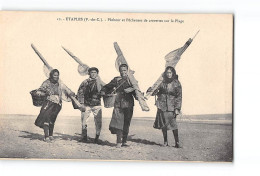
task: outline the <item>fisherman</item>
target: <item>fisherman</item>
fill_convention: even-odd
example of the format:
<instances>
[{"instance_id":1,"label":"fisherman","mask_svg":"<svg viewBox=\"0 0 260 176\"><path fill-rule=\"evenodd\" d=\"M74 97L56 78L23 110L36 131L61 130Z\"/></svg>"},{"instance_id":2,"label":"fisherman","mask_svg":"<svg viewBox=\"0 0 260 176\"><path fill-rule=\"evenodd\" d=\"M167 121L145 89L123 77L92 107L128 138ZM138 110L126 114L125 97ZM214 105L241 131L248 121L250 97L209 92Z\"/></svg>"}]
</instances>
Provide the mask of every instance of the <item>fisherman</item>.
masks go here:
<instances>
[{"instance_id":1,"label":"fisherman","mask_svg":"<svg viewBox=\"0 0 260 176\"><path fill-rule=\"evenodd\" d=\"M152 95L158 95L158 97L156 101L157 111L156 118L153 126L155 129L159 129L162 130L164 141L164 146L168 146L167 131L170 130L172 131L175 139L175 146L176 148L180 148L178 133L178 128L176 120L177 115L181 114L180 113L182 102L182 88L180 83L178 79L178 75L176 75L176 72L174 68L170 66L167 66L163 75L163 81L159 86L153 93ZM152 90L151 86L147 91L147 93L152 91Z\"/></svg>"},{"instance_id":2,"label":"fisherman","mask_svg":"<svg viewBox=\"0 0 260 176\"><path fill-rule=\"evenodd\" d=\"M100 79L98 75L99 71L97 67L92 67L88 69L89 77L89 78L83 81L80 86L78 90L77 96L79 101L83 106L81 109L82 134L82 138L81 141L83 142L87 142L87 122L89 118L91 112L93 113L94 117L96 131L96 135L94 141L96 143L98 143L98 140L101 132L102 124L102 114L101 101L101 97L100 92L104 84Z\"/></svg>"},{"instance_id":3,"label":"fisherman","mask_svg":"<svg viewBox=\"0 0 260 176\"><path fill-rule=\"evenodd\" d=\"M133 112L134 101L133 97L135 97L135 90L130 82L127 74L128 72L128 65L126 64L121 64L119 67L120 76L116 77L109 83L104 86L101 91L101 95L104 96L105 94L109 94L115 90L116 90L116 95L113 112L109 127L110 132L117 135L117 148L127 146L127 138L129 131L130 123L132 118Z\"/></svg>"},{"instance_id":4,"label":"fisherman","mask_svg":"<svg viewBox=\"0 0 260 176\"><path fill-rule=\"evenodd\" d=\"M39 89L38 89L36 93L38 96L42 96L46 95L46 99L43 104L41 108L40 113L37 118L35 122L35 125L41 128L43 128L44 132L44 141L49 142L54 139L53 136L54 125L58 114L60 111L62 107L62 97L68 97L75 96L75 93L73 92L63 84L59 81L59 72L57 69L53 69L50 73L49 75L49 79L43 82Z\"/></svg>"}]
</instances>

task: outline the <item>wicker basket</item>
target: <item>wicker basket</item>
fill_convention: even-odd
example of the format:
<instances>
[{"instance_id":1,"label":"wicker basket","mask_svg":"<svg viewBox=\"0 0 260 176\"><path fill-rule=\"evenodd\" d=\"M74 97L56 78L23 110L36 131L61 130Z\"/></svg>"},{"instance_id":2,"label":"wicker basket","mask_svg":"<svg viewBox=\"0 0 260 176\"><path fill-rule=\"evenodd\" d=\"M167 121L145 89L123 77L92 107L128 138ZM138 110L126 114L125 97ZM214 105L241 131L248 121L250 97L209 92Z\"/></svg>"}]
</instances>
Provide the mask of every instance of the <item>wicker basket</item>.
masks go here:
<instances>
[{"instance_id":1,"label":"wicker basket","mask_svg":"<svg viewBox=\"0 0 260 176\"><path fill-rule=\"evenodd\" d=\"M38 107L42 106L44 101L46 100L47 96L45 95L38 95L36 94L37 90L32 90L30 93L32 97L33 105Z\"/></svg>"},{"instance_id":2,"label":"wicker basket","mask_svg":"<svg viewBox=\"0 0 260 176\"><path fill-rule=\"evenodd\" d=\"M116 94L109 94L104 96L103 97L104 107L107 108L115 107L114 106L116 96Z\"/></svg>"}]
</instances>

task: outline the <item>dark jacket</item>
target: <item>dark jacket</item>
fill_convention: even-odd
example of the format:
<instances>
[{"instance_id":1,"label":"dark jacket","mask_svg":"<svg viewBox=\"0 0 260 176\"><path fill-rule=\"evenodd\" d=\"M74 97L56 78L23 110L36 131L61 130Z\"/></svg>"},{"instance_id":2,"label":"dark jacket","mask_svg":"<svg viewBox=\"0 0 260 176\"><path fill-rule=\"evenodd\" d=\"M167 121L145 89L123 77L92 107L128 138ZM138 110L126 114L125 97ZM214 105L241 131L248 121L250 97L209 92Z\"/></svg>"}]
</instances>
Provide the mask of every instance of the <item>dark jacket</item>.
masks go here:
<instances>
[{"instance_id":1,"label":"dark jacket","mask_svg":"<svg viewBox=\"0 0 260 176\"><path fill-rule=\"evenodd\" d=\"M131 87L133 87L132 86L128 79L124 79L121 77L115 77L114 79L110 81L111 82L107 84L103 87L101 91L103 91L107 94L110 94L114 89L115 88L119 87L116 91L116 97L114 105L114 107L120 108L124 108L133 107L134 105L134 100L133 96L135 96L135 95L134 91L129 93L125 93L124 90L125 89Z\"/></svg>"},{"instance_id":2,"label":"dark jacket","mask_svg":"<svg viewBox=\"0 0 260 176\"><path fill-rule=\"evenodd\" d=\"M85 80L81 83L81 84L78 90L77 96L80 103L85 105L86 106L100 106L101 104L101 98L100 91L99 93L97 87L97 83L96 79L92 79L90 78Z\"/></svg>"},{"instance_id":3,"label":"dark jacket","mask_svg":"<svg viewBox=\"0 0 260 176\"><path fill-rule=\"evenodd\" d=\"M182 88L180 82L177 80L179 79L174 79L172 82L168 83L167 84L164 80L158 88L158 94L157 92L158 97L156 103L157 108L162 110L163 111L173 111L176 109L177 109L181 110L182 100Z\"/></svg>"}]
</instances>

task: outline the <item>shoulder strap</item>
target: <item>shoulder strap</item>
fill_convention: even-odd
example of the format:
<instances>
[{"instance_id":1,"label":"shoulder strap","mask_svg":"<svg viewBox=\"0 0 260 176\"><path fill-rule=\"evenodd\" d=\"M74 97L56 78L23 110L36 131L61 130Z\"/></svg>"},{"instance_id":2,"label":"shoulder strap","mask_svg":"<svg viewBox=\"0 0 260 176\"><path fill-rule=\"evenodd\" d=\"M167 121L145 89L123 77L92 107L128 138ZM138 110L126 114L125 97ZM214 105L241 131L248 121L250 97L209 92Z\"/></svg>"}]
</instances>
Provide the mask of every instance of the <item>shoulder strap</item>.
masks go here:
<instances>
[{"instance_id":1,"label":"shoulder strap","mask_svg":"<svg viewBox=\"0 0 260 176\"><path fill-rule=\"evenodd\" d=\"M119 88L127 81L125 80L113 90L111 94L114 94L118 88ZM117 84L119 83L117 82L123 78L120 77L116 77ZM119 78L121 79L118 79Z\"/></svg>"}]
</instances>

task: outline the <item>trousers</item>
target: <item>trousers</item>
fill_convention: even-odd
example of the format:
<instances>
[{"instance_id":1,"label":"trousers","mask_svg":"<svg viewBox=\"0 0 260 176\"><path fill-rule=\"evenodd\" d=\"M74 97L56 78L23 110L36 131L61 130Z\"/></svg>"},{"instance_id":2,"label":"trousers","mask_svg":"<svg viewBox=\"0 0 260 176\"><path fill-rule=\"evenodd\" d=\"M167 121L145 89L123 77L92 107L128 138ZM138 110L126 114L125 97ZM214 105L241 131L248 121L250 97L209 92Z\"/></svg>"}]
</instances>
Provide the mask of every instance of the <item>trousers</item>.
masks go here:
<instances>
[{"instance_id":1,"label":"trousers","mask_svg":"<svg viewBox=\"0 0 260 176\"><path fill-rule=\"evenodd\" d=\"M93 113L94 117L96 133L96 135L100 135L102 126L102 110L101 106L85 106L86 110L85 112L81 112L82 132L87 131L87 123L91 112ZM83 137L87 135L88 134L82 134Z\"/></svg>"}]
</instances>

